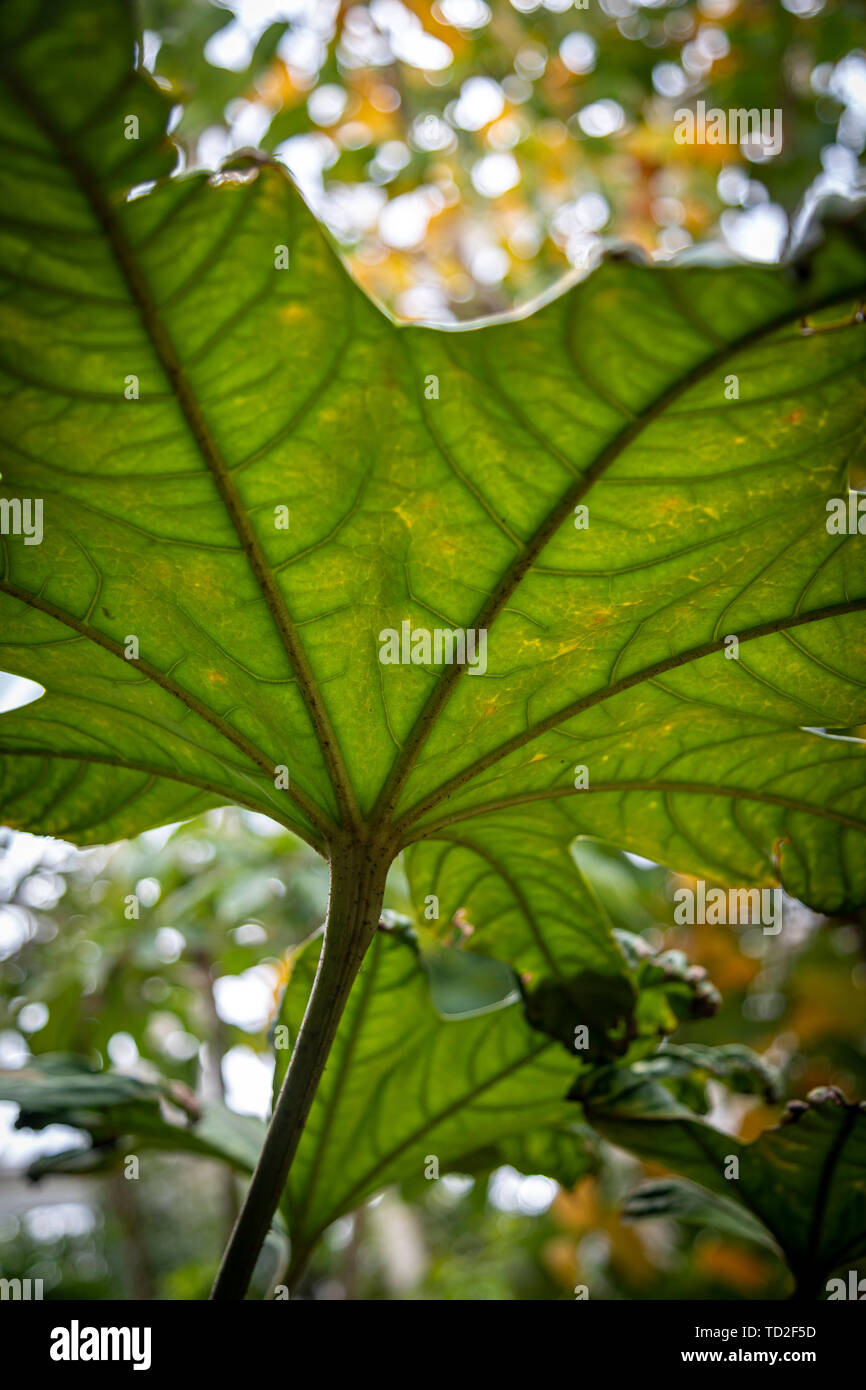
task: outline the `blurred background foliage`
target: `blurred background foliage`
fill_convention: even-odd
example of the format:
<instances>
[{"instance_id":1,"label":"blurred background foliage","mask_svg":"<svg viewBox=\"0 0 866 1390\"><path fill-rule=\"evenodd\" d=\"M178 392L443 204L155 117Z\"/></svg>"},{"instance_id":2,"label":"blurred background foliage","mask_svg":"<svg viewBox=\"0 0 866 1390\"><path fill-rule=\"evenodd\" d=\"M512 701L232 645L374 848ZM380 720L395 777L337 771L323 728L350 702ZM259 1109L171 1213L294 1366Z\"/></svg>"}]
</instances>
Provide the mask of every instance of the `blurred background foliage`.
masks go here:
<instances>
[{"instance_id":1,"label":"blurred background foliage","mask_svg":"<svg viewBox=\"0 0 866 1390\"><path fill-rule=\"evenodd\" d=\"M228 809L109 848L78 851L60 843L7 832L0 869L0 1066L16 1068L48 1054L76 1053L96 1065L149 1080L162 1077L244 1114L266 1116L273 1062L271 1031L294 948L322 922L327 889L325 867L304 845L263 817ZM569 1190L542 1176L503 1165L484 1175L451 1174L388 1191L332 1226L314 1257L298 1296L319 1299L567 1299L578 1284L589 1284L593 1297L621 1299L784 1298L790 1278L773 1252L732 1235L663 1218L628 1221L621 1209L636 1184L661 1172L603 1143L601 1167ZM717 1015L679 1027L676 1042L747 1042L782 1072L787 1097L824 1084L840 1085L852 1099L866 1099L866 930L862 919L826 920L787 900L784 933L766 936L759 927L675 927L673 891L689 882L655 865L585 840L574 848L616 925L638 932L653 948L677 948L707 970L724 995ZM36 1157L84 1144L80 1132L57 1124L37 1132L12 1129L16 1106L0 1104L0 1264L5 1277L43 1277L47 1298L205 1298L237 1201L236 1179L209 1159L148 1152L138 1181L126 1181L119 1170L83 1177L70 1170L28 1184L23 1171ZM710 1122L750 1141L783 1113L756 1095L736 1095L709 1084ZM388 909L412 914L399 868L389 888ZM438 1008L448 1010L441 980L430 981ZM460 922L451 933L458 953L467 939Z\"/></svg>"},{"instance_id":2,"label":"blurred background foliage","mask_svg":"<svg viewBox=\"0 0 866 1390\"><path fill-rule=\"evenodd\" d=\"M216 167L235 149L253 145L273 152L290 168L312 206L337 238L357 279L401 318L446 322L491 313L530 300L568 273L587 273L605 244L627 242L662 260L706 242L755 260L778 259L799 214L808 217L818 201L862 191L866 116L866 18L862 0L436 0L373 0L367 4L322 0L143 0L143 63L178 94L176 137L184 166ZM784 137L778 154L727 144L678 144L674 114L700 101L708 108L780 111Z\"/></svg>"}]
</instances>

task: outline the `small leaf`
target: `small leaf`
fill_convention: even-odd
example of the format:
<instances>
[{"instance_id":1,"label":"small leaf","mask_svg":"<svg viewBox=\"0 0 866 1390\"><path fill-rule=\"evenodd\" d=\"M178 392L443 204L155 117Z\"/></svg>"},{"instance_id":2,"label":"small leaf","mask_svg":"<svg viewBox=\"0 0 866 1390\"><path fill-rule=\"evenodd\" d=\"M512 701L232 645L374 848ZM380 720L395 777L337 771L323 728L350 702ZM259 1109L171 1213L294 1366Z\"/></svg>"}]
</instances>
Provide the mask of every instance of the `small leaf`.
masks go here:
<instances>
[{"instance_id":1,"label":"small leaf","mask_svg":"<svg viewBox=\"0 0 866 1390\"><path fill-rule=\"evenodd\" d=\"M47 1055L17 1071L0 1071L0 1101L15 1102L20 1108L15 1127L41 1129L56 1123L80 1129L89 1136L92 1148L39 1157L29 1169L32 1177L55 1171L97 1172L122 1163L121 1139L135 1139L137 1148L189 1153L220 1159L241 1172L253 1170L265 1133L264 1125L250 1116L240 1116L213 1102L202 1106L178 1083L149 1083L121 1073L96 1071L83 1059L58 1055ZM166 1105L187 1111L187 1122L170 1120L166 1112Z\"/></svg>"},{"instance_id":2,"label":"small leaf","mask_svg":"<svg viewBox=\"0 0 866 1390\"><path fill-rule=\"evenodd\" d=\"M623 1216L630 1220L655 1219L667 1216L689 1225L705 1227L717 1233L755 1242L779 1254L778 1245L763 1224L746 1209L733 1200L708 1191L684 1180L660 1179L642 1184L631 1193L623 1205Z\"/></svg>"}]
</instances>

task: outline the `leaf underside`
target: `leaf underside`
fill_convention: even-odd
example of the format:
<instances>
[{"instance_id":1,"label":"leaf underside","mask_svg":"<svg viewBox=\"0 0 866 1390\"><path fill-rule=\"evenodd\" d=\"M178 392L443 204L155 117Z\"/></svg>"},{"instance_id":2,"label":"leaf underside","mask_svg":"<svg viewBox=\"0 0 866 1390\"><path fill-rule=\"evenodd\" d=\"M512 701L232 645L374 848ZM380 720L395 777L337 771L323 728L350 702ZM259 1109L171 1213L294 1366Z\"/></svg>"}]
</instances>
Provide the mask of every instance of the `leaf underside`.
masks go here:
<instances>
[{"instance_id":1,"label":"leaf underside","mask_svg":"<svg viewBox=\"0 0 866 1390\"><path fill-rule=\"evenodd\" d=\"M783 1124L765 1131L750 1145L710 1127L674 1100L664 1087L621 1073L611 1095L586 1104L590 1123L606 1138L646 1160L664 1166L729 1201L743 1205L773 1235L798 1280L809 1288L847 1261L854 1262L866 1255L866 1106L848 1103L835 1088L821 1088L809 1094L808 1103L797 1102ZM656 1201L656 1209L676 1212L683 1195L675 1191L665 1204ZM738 1173L732 1173L730 1158L738 1159Z\"/></svg>"},{"instance_id":2,"label":"leaf underside","mask_svg":"<svg viewBox=\"0 0 866 1390\"><path fill-rule=\"evenodd\" d=\"M856 226L834 232L805 268L648 267L615 257L531 316L455 332L392 323L352 280L282 169L250 159L217 181L203 174L169 178L176 154L164 132L172 97L131 66L134 32L125 4L31 2L0 16L0 268L4 281L0 368L3 497L44 500L44 541L2 536L0 666L44 686L40 700L0 718L0 812L6 824L87 843L117 838L230 801L271 815L326 853L339 833L381 834L403 848L416 899L435 892L449 915L461 907L501 945L498 953L531 976L621 975L622 959L603 914L563 847L584 834L727 883L777 883L826 911L866 902L864 744L823 734L866 720L866 570L862 537L827 532L827 500L847 495L848 467L864 436L866 331L852 313L866 289L866 250ZM379 634L411 627L486 630L487 670L381 663ZM574 790L575 766L588 768L588 787ZM278 247L290 248L290 269L275 268ZM138 139L124 138L128 115L138 116Z\"/></svg>"},{"instance_id":3,"label":"leaf underside","mask_svg":"<svg viewBox=\"0 0 866 1390\"><path fill-rule=\"evenodd\" d=\"M19 1105L16 1127L38 1129L57 1124L78 1129L89 1136L91 1148L41 1154L27 1170L33 1179L56 1171L93 1172L121 1165L125 1155L118 1143L124 1136L134 1138L138 1150L151 1149L217 1158L244 1173L254 1167L264 1135L264 1125L253 1117L235 1114L216 1102L203 1107L169 1083L151 1083L123 1073L94 1071L83 1059L56 1054L44 1056L21 1070L0 1072L0 1100ZM166 1104L176 1111L174 1119L166 1115Z\"/></svg>"},{"instance_id":4,"label":"leaf underside","mask_svg":"<svg viewBox=\"0 0 866 1390\"><path fill-rule=\"evenodd\" d=\"M604 1070L591 1050L578 1050L544 1027L522 1000L474 1016L448 1020L437 1012L417 941L379 930L366 957L347 1004L291 1170L282 1205L293 1243L293 1264L299 1267L325 1227L390 1183L421 1185L430 1177L429 1159L437 1159L436 1174L486 1171L507 1162L529 1173L544 1173L569 1186L595 1166L596 1139L571 1093L591 1093L603 1079L657 1048L661 1037L676 1025L670 1009L675 1000L699 1000L701 983L678 972L667 954L648 964L638 978L645 1012L621 1059ZM319 957L315 940L297 954L279 1015L290 1039L296 1038ZM739 1048L737 1089L750 1090L760 1061ZM706 1049L689 1064L707 1070L716 1051L733 1071L724 1049ZM290 1053L278 1048L274 1095L282 1080ZM670 1071L689 1070L680 1056L671 1059Z\"/></svg>"}]
</instances>

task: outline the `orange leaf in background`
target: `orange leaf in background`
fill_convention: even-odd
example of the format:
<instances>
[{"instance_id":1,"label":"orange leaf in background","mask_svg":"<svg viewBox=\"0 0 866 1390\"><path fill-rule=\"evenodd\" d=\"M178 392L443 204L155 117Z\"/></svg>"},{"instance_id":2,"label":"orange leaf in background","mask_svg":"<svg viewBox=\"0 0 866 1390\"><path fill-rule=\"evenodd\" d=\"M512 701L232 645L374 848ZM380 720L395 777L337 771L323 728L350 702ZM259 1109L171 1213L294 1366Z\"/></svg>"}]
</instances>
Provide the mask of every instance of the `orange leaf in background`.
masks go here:
<instances>
[{"instance_id":1,"label":"orange leaf in background","mask_svg":"<svg viewBox=\"0 0 866 1390\"><path fill-rule=\"evenodd\" d=\"M769 1268L765 1260L755 1253L716 1239L705 1239L695 1250L695 1263L703 1274L727 1285L738 1292L740 1296L756 1295L768 1285Z\"/></svg>"}]
</instances>

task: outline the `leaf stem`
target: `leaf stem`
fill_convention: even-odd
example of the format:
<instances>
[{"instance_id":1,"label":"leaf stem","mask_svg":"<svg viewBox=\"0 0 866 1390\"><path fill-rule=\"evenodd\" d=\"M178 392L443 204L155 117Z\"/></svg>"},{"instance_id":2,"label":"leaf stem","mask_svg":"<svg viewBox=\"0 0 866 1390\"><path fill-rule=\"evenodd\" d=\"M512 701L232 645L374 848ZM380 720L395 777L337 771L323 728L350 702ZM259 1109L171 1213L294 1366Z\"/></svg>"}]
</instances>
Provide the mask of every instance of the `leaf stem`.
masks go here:
<instances>
[{"instance_id":1,"label":"leaf stem","mask_svg":"<svg viewBox=\"0 0 866 1390\"><path fill-rule=\"evenodd\" d=\"M330 896L323 943L317 971L283 1084L278 1096L259 1160L225 1252L211 1294L213 1300L243 1299L286 1182L345 1005L379 921L387 873L391 858L389 847L350 840L337 845L332 852Z\"/></svg>"}]
</instances>

